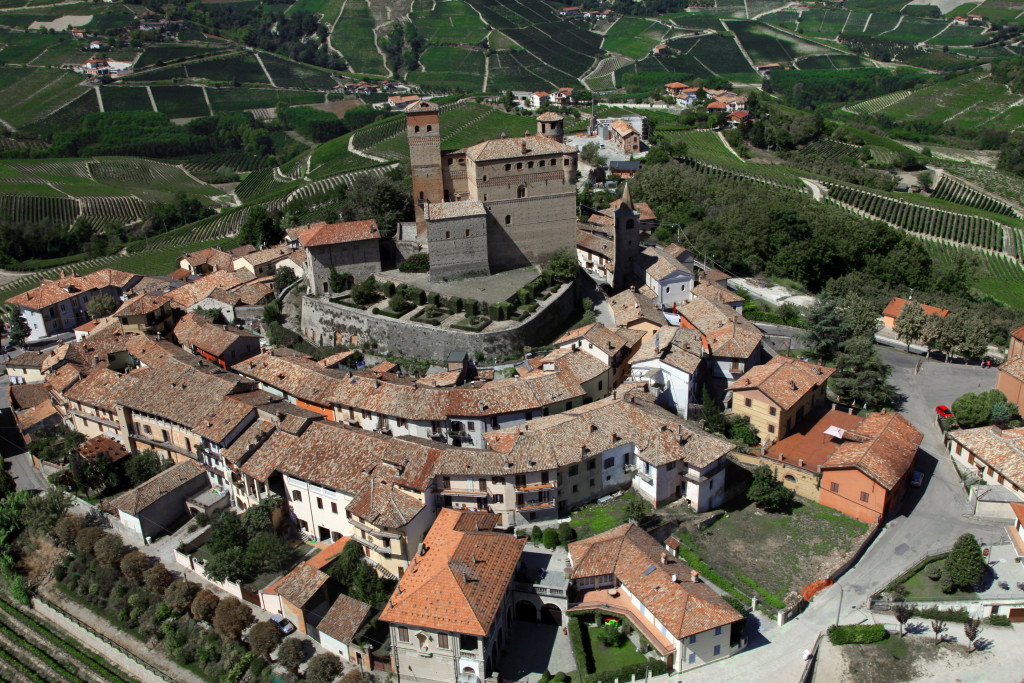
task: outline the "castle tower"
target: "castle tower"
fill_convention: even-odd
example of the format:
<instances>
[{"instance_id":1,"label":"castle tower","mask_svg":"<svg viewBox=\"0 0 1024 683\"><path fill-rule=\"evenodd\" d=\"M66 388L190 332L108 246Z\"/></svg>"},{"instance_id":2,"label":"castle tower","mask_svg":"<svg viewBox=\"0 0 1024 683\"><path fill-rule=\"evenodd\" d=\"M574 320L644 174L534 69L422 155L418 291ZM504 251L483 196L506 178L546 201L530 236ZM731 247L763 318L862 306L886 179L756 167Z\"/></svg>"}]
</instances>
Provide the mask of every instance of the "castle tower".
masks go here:
<instances>
[{"instance_id":1,"label":"castle tower","mask_svg":"<svg viewBox=\"0 0 1024 683\"><path fill-rule=\"evenodd\" d=\"M618 289L625 286L627 276L635 269L640 250L639 215L635 210L628 183L626 183L620 203L614 210L614 252L613 261L615 265L613 288Z\"/></svg>"},{"instance_id":2,"label":"castle tower","mask_svg":"<svg viewBox=\"0 0 1024 683\"><path fill-rule=\"evenodd\" d=\"M563 125L563 115L553 112L547 112L537 117L537 134L549 137L560 143L564 142Z\"/></svg>"},{"instance_id":3,"label":"castle tower","mask_svg":"<svg viewBox=\"0 0 1024 683\"><path fill-rule=\"evenodd\" d=\"M418 235L423 235L427 229L423 207L427 203L441 203L444 197L441 163L439 112L437 105L429 101L422 100L408 106L406 113L407 136L409 144L415 214Z\"/></svg>"}]
</instances>

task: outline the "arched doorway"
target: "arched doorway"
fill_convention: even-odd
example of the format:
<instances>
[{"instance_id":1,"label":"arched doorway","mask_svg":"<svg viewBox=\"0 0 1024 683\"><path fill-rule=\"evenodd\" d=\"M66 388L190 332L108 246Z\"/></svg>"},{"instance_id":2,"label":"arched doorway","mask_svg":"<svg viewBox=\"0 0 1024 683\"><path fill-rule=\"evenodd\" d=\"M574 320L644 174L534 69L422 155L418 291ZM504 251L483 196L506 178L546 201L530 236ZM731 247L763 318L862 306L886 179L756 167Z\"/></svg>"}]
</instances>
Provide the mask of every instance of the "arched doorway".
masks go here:
<instances>
[{"instance_id":1,"label":"arched doorway","mask_svg":"<svg viewBox=\"0 0 1024 683\"><path fill-rule=\"evenodd\" d=\"M537 611L535 606L531 603L527 601L520 601L516 603L516 619L522 621L537 622Z\"/></svg>"},{"instance_id":2,"label":"arched doorway","mask_svg":"<svg viewBox=\"0 0 1024 683\"><path fill-rule=\"evenodd\" d=\"M541 607L540 614L541 623L559 626L562 626L562 612L557 606L549 604L545 604Z\"/></svg>"}]
</instances>

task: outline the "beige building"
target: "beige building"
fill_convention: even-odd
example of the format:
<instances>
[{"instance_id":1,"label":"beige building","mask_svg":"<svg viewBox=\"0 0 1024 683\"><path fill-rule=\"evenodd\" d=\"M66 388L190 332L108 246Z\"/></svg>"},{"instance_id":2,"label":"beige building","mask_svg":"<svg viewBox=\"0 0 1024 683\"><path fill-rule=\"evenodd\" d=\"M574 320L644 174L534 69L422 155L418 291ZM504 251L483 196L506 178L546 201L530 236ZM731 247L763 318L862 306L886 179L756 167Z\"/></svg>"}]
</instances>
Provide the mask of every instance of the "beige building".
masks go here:
<instances>
[{"instance_id":1,"label":"beige building","mask_svg":"<svg viewBox=\"0 0 1024 683\"><path fill-rule=\"evenodd\" d=\"M380 236L375 219L351 222L329 223L322 222L311 224L297 236L306 252L305 274L312 293L321 295L329 293L332 269L340 275L347 272L356 279L361 280L381 271L379 240Z\"/></svg>"},{"instance_id":2,"label":"beige building","mask_svg":"<svg viewBox=\"0 0 1024 683\"><path fill-rule=\"evenodd\" d=\"M826 385L828 379L836 370L832 368L782 356L776 356L767 363L750 369L738 378L731 386L733 394L732 410L735 415L747 417L763 441L778 440L785 438L807 417L812 415L827 404Z\"/></svg>"},{"instance_id":3,"label":"beige building","mask_svg":"<svg viewBox=\"0 0 1024 683\"><path fill-rule=\"evenodd\" d=\"M557 248L570 248L574 240L577 149L562 142L562 120L558 114L544 114L538 120L537 135L485 141L461 150L443 151L440 146L440 119L437 105L421 100L406 109L407 136L409 140L417 231L429 244L432 280L488 273L544 262ZM447 204L467 202L465 207L452 207Z\"/></svg>"}]
</instances>

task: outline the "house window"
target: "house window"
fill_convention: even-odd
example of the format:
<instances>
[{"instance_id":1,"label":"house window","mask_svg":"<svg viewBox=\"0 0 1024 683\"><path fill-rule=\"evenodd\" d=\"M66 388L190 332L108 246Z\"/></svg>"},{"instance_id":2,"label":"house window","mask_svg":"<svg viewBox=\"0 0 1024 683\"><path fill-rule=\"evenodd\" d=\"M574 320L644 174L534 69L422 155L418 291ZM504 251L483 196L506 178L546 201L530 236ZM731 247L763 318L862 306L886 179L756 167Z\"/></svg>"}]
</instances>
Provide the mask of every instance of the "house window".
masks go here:
<instances>
[{"instance_id":1,"label":"house window","mask_svg":"<svg viewBox=\"0 0 1024 683\"><path fill-rule=\"evenodd\" d=\"M870 497L868 492L861 492L860 494L860 498L861 502L869 502Z\"/></svg>"},{"instance_id":2,"label":"house window","mask_svg":"<svg viewBox=\"0 0 1024 683\"><path fill-rule=\"evenodd\" d=\"M399 642L409 643L409 632L408 628L404 627L397 627L397 635Z\"/></svg>"},{"instance_id":3,"label":"house window","mask_svg":"<svg viewBox=\"0 0 1024 683\"><path fill-rule=\"evenodd\" d=\"M696 654L691 652L689 655L688 662L690 664L694 664L696 661Z\"/></svg>"},{"instance_id":4,"label":"house window","mask_svg":"<svg viewBox=\"0 0 1024 683\"><path fill-rule=\"evenodd\" d=\"M510 225L511 223L511 217L510 215L506 215L504 221L505 225Z\"/></svg>"},{"instance_id":5,"label":"house window","mask_svg":"<svg viewBox=\"0 0 1024 683\"><path fill-rule=\"evenodd\" d=\"M591 470L595 469L596 465L596 460L595 458L591 458L587 463L587 470Z\"/></svg>"},{"instance_id":6,"label":"house window","mask_svg":"<svg viewBox=\"0 0 1024 683\"><path fill-rule=\"evenodd\" d=\"M603 380L598 382L598 389L599 391L603 390Z\"/></svg>"},{"instance_id":7,"label":"house window","mask_svg":"<svg viewBox=\"0 0 1024 683\"><path fill-rule=\"evenodd\" d=\"M574 493L578 492L578 485L573 485L572 488L572 492Z\"/></svg>"},{"instance_id":8,"label":"house window","mask_svg":"<svg viewBox=\"0 0 1024 683\"><path fill-rule=\"evenodd\" d=\"M499 504L504 502L504 498L503 494L494 494L493 497L493 502L495 503L499 503Z\"/></svg>"},{"instance_id":9,"label":"house window","mask_svg":"<svg viewBox=\"0 0 1024 683\"><path fill-rule=\"evenodd\" d=\"M744 404L747 408L752 406L752 400L749 398L745 398L744 400Z\"/></svg>"},{"instance_id":10,"label":"house window","mask_svg":"<svg viewBox=\"0 0 1024 683\"><path fill-rule=\"evenodd\" d=\"M445 649L449 649L449 638L447 634L438 634L437 640L437 644L438 648Z\"/></svg>"},{"instance_id":11,"label":"house window","mask_svg":"<svg viewBox=\"0 0 1024 683\"><path fill-rule=\"evenodd\" d=\"M666 469L668 471L674 470L676 466L676 462L673 461L668 463L667 462Z\"/></svg>"},{"instance_id":12,"label":"house window","mask_svg":"<svg viewBox=\"0 0 1024 683\"><path fill-rule=\"evenodd\" d=\"M614 467L615 462L615 458L613 455L612 457L606 458L604 461L604 468L610 468Z\"/></svg>"},{"instance_id":13,"label":"house window","mask_svg":"<svg viewBox=\"0 0 1024 683\"><path fill-rule=\"evenodd\" d=\"M496 477L492 477L491 482L494 485L504 485L505 483L505 479L504 477L500 477L494 476Z\"/></svg>"},{"instance_id":14,"label":"house window","mask_svg":"<svg viewBox=\"0 0 1024 683\"><path fill-rule=\"evenodd\" d=\"M331 512L336 515L338 511L336 502L332 502L331 505Z\"/></svg>"},{"instance_id":15,"label":"house window","mask_svg":"<svg viewBox=\"0 0 1024 683\"><path fill-rule=\"evenodd\" d=\"M432 125L428 124L426 127L427 132L433 131L432 130Z\"/></svg>"},{"instance_id":16,"label":"house window","mask_svg":"<svg viewBox=\"0 0 1024 683\"><path fill-rule=\"evenodd\" d=\"M769 408L769 413L772 417L777 415L777 408L773 406Z\"/></svg>"},{"instance_id":17,"label":"house window","mask_svg":"<svg viewBox=\"0 0 1024 683\"><path fill-rule=\"evenodd\" d=\"M492 416L490 422L491 428L494 429L498 429L498 420L497 416Z\"/></svg>"},{"instance_id":18,"label":"house window","mask_svg":"<svg viewBox=\"0 0 1024 683\"><path fill-rule=\"evenodd\" d=\"M445 237L446 239L450 239L451 237L451 233L450 231L446 231L445 233Z\"/></svg>"},{"instance_id":19,"label":"house window","mask_svg":"<svg viewBox=\"0 0 1024 683\"><path fill-rule=\"evenodd\" d=\"M532 162L528 162L528 168L531 169L534 167L534 162L530 161Z\"/></svg>"},{"instance_id":20,"label":"house window","mask_svg":"<svg viewBox=\"0 0 1024 683\"><path fill-rule=\"evenodd\" d=\"M511 169L511 164L505 164L505 171L510 171Z\"/></svg>"},{"instance_id":21,"label":"house window","mask_svg":"<svg viewBox=\"0 0 1024 683\"><path fill-rule=\"evenodd\" d=\"M449 489L451 488L451 484L450 477L444 476L446 477L442 477L442 488L445 489Z\"/></svg>"},{"instance_id":22,"label":"house window","mask_svg":"<svg viewBox=\"0 0 1024 683\"><path fill-rule=\"evenodd\" d=\"M476 651L478 647L478 640L476 636L466 635L460 634L460 638L459 649L465 651Z\"/></svg>"},{"instance_id":23,"label":"house window","mask_svg":"<svg viewBox=\"0 0 1024 683\"><path fill-rule=\"evenodd\" d=\"M690 644L694 644L696 641L696 634L689 636L689 642Z\"/></svg>"},{"instance_id":24,"label":"house window","mask_svg":"<svg viewBox=\"0 0 1024 683\"><path fill-rule=\"evenodd\" d=\"M830 491L833 493L838 493L839 491L839 484L836 482L831 482L830 487Z\"/></svg>"},{"instance_id":25,"label":"house window","mask_svg":"<svg viewBox=\"0 0 1024 683\"><path fill-rule=\"evenodd\" d=\"M452 158L448 158L447 162L450 167L452 165L454 160Z\"/></svg>"},{"instance_id":26,"label":"house window","mask_svg":"<svg viewBox=\"0 0 1024 683\"><path fill-rule=\"evenodd\" d=\"M575 465L571 465L568 472L569 476L576 476L578 473L578 466L574 464Z\"/></svg>"},{"instance_id":27,"label":"house window","mask_svg":"<svg viewBox=\"0 0 1024 683\"><path fill-rule=\"evenodd\" d=\"M482 181L487 183L488 177L485 173L482 177Z\"/></svg>"},{"instance_id":28,"label":"house window","mask_svg":"<svg viewBox=\"0 0 1024 683\"><path fill-rule=\"evenodd\" d=\"M721 645L715 645L714 647L713 656L719 656L721 652Z\"/></svg>"},{"instance_id":29,"label":"house window","mask_svg":"<svg viewBox=\"0 0 1024 683\"><path fill-rule=\"evenodd\" d=\"M771 433L775 433L776 430L775 425L768 425L768 432Z\"/></svg>"},{"instance_id":30,"label":"house window","mask_svg":"<svg viewBox=\"0 0 1024 683\"><path fill-rule=\"evenodd\" d=\"M520 162L516 164L516 168L517 170L521 170L522 168L522 163Z\"/></svg>"},{"instance_id":31,"label":"house window","mask_svg":"<svg viewBox=\"0 0 1024 683\"><path fill-rule=\"evenodd\" d=\"M142 425L143 432L150 435L152 434L152 430L150 426L148 425Z\"/></svg>"},{"instance_id":32,"label":"house window","mask_svg":"<svg viewBox=\"0 0 1024 683\"><path fill-rule=\"evenodd\" d=\"M531 421L533 416L531 411L527 411L525 415L525 420L527 421Z\"/></svg>"},{"instance_id":33,"label":"house window","mask_svg":"<svg viewBox=\"0 0 1024 683\"><path fill-rule=\"evenodd\" d=\"M464 236L468 238L469 236L470 238L470 230L466 228Z\"/></svg>"},{"instance_id":34,"label":"house window","mask_svg":"<svg viewBox=\"0 0 1024 683\"><path fill-rule=\"evenodd\" d=\"M322 498L318 497L317 498L317 505L318 509L323 509L323 502Z\"/></svg>"},{"instance_id":35,"label":"house window","mask_svg":"<svg viewBox=\"0 0 1024 683\"><path fill-rule=\"evenodd\" d=\"M300 491L296 490L294 490L292 496L292 500L297 502L301 502L302 500L302 495Z\"/></svg>"},{"instance_id":36,"label":"house window","mask_svg":"<svg viewBox=\"0 0 1024 683\"><path fill-rule=\"evenodd\" d=\"M466 423L467 429L470 433L475 431L475 422L471 421L467 421Z\"/></svg>"},{"instance_id":37,"label":"house window","mask_svg":"<svg viewBox=\"0 0 1024 683\"><path fill-rule=\"evenodd\" d=\"M722 632L722 628L723 627L719 626L715 628L715 631L714 635L716 636L720 636Z\"/></svg>"},{"instance_id":38,"label":"house window","mask_svg":"<svg viewBox=\"0 0 1024 683\"><path fill-rule=\"evenodd\" d=\"M595 479L593 478L591 478L589 484L592 489L595 485Z\"/></svg>"},{"instance_id":39,"label":"house window","mask_svg":"<svg viewBox=\"0 0 1024 683\"><path fill-rule=\"evenodd\" d=\"M546 162L546 160L540 160L539 162L539 166L542 167L544 167Z\"/></svg>"}]
</instances>

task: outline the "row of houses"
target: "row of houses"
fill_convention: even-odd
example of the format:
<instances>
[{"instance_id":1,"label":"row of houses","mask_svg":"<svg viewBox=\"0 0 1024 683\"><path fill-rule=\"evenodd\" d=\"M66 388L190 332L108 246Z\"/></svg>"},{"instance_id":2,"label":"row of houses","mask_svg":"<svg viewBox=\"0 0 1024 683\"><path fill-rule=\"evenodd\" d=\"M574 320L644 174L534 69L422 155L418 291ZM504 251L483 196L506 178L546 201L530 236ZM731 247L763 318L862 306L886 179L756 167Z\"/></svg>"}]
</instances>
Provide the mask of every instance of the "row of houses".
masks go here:
<instances>
[{"instance_id":1,"label":"row of houses","mask_svg":"<svg viewBox=\"0 0 1024 683\"><path fill-rule=\"evenodd\" d=\"M722 89L714 89L708 88L704 90L707 98L703 105L706 112L710 114L722 113L726 115L727 122L731 125L735 126L753 119L752 115L745 109L747 100L745 96ZM700 105L697 98L700 88L680 82L673 82L665 85L666 93L675 99L678 106L686 108Z\"/></svg>"}]
</instances>

